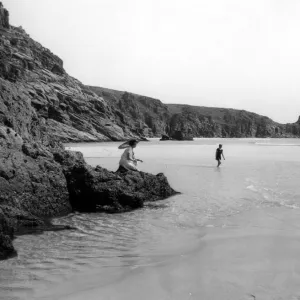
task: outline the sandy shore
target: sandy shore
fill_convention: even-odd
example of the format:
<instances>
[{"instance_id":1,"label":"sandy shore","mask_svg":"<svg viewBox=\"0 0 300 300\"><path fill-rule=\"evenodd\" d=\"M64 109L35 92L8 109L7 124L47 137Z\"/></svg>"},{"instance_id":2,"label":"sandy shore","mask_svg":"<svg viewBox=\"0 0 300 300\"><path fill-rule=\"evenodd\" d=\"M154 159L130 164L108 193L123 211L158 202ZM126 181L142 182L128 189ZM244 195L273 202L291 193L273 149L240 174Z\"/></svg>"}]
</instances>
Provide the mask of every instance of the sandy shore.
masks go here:
<instances>
[{"instance_id":1,"label":"sandy shore","mask_svg":"<svg viewBox=\"0 0 300 300\"><path fill-rule=\"evenodd\" d=\"M277 208L255 209L241 214L219 220L204 229L199 228L199 233L185 250L168 258L157 257L152 264L129 269L109 270L91 274L79 274L71 280L60 285L51 290L51 296L43 298L49 292L38 295L37 299L82 300L107 299L111 300L128 299L141 299L145 300L162 299L213 299L217 300L224 299L259 299L263 300L274 299L300 299L300 262L299 258L300 242L300 210L279 207Z\"/></svg>"}]
</instances>

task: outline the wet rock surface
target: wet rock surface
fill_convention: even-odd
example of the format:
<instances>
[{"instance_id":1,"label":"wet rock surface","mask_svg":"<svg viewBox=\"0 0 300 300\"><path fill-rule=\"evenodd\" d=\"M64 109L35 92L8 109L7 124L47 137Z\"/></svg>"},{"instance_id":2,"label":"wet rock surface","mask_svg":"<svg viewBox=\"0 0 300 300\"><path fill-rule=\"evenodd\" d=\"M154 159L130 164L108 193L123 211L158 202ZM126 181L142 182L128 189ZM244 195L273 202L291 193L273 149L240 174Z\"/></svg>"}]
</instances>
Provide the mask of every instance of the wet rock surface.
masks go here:
<instances>
[{"instance_id":1,"label":"wet rock surface","mask_svg":"<svg viewBox=\"0 0 300 300\"><path fill-rule=\"evenodd\" d=\"M128 211L142 207L146 201L154 201L164 199L177 193L169 185L163 174L154 175L141 172L129 172L125 173L111 172L99 166L93 168L86 164L81 153L77 152L66 151L58 145L54 147L47 147L40 143L33 141L27 142L12 129L4 126L0 126L0 215L1 219L0 234L0 258L7 257L15 253L11 242L14 231L18 234L31 233L38 233L48 230L58 230L73 229L63 226L55 226L48 222L50 218L68 214L73 211L86 212L94 212L98 211L112 213Z\"/></svg>"},{"instance_id":2,"label":"wet rock surface","mask_svg":"<svg viewBox=\"0 0 300 300\"><path fill-rule=\"evenodd\" d=\"M170 186L166 178L163 174L152 175L147 173L130 171L126 172L111 172L99 166L93 168L85 163L81 153L69 152L66 151L62 152L58 152L54 154L55 159L62 164L67 181L70 198L70 203L75 210L83 212L91 212L102 211L112 213L123 212L143 207L145 202L161 200L176 194L176 193Z\"/></svg>"}]
</instances>

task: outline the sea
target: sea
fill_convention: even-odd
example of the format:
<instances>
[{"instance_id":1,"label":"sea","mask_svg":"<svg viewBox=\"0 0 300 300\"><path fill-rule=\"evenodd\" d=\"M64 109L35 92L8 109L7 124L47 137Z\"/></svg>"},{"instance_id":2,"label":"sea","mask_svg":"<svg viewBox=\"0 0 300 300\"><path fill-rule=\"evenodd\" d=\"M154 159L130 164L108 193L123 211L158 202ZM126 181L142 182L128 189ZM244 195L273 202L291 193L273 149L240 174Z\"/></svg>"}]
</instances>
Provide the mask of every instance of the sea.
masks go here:
<instances>
[{"instance_id":1,"label":"sea","mask_svg":"<svg viewBox=\"0 0 300 300\"><path fill-rule=\"evenodd\" d=\"M140 170L156 174L162 172L166 175L170 184L179 194L162 201L147 203L144 208L127 213L115 214L94 213L90 214L75 213L52 220L56 224L68 224L78 229L19 236L13 241L18 253L17 257L0 262L0 300L30 299L77 300L151 300L184 299L217 300L270 300L300 300L300 139L209 139L203 138L192 141L161 141L152 138L149 142L140 142L135 150L135 156L143 160L139 165ZM82 152L87 162L93 166L99 165L116 172L122 151L118 149L120 142L65 144L67 150ZM215 152L220 142L223 146L225 159L220 167L216 168Z\"/></svg>"}]
</instances>

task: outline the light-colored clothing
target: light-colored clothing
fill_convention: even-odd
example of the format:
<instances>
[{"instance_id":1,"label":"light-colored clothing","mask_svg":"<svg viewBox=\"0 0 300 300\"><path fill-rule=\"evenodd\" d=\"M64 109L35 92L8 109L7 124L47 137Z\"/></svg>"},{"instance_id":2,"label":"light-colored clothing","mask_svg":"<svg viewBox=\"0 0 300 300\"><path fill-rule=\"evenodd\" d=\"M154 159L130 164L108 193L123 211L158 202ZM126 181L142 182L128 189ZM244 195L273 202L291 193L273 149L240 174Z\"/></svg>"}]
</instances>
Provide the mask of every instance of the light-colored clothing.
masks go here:
<instances>
[{"instance_id":1,"label":"light-colored clothing","mask_svg":"<svg viewBox=\"0 0 300 300\"><path fill-rule=\"evenodd\" d=\"M129 148L126 148L122 155L120 160L119 165L127 169L128 170L138 170L137 167L137 162L134 155L133 148L131 147L127 147Z\"/></svg>"}]
</instances>

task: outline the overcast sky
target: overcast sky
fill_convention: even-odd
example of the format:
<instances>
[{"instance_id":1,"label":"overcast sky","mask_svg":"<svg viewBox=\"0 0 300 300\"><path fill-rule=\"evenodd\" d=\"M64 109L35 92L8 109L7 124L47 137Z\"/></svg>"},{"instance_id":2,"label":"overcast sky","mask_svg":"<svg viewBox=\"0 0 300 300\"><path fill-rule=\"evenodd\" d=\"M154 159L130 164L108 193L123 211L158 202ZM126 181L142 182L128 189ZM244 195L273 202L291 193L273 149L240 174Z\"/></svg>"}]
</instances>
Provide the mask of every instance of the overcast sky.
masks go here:
<instances>
[{"instance_id":1,"label":"overcast sky","mask_svg":"<svg viewBox=\"0 0 300 300\"><path fill-rule=\"evenodd\" d=\"M17 26L22 26L32 37L63 59L66 71L86 84L128 91L157 98L166 103L181 103L204 106L228 107L247 110L268 116L279 122L295 122L300 114L300 1L294 0L80 0L1 0L10 13L10 24Z\"/></svg>"}]
</instances>

